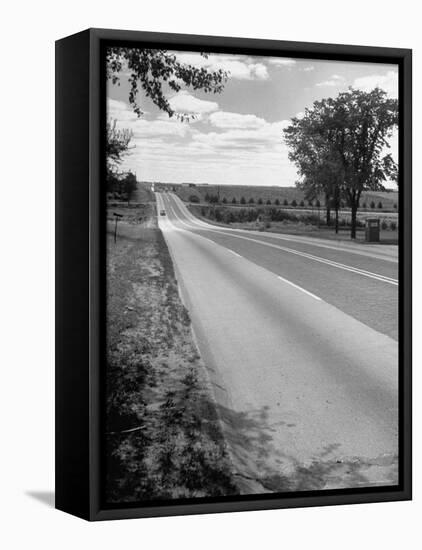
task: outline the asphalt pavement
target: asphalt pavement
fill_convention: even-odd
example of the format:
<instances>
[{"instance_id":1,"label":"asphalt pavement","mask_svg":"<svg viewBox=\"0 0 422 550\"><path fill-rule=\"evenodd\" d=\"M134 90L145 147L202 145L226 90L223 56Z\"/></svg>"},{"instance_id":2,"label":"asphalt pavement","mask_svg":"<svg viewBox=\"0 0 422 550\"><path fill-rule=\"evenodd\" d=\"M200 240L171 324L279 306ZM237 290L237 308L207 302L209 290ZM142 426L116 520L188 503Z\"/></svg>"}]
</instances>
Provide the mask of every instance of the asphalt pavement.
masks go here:
<instances>
[{"instance_id":1,"label":"asphalt pavement","mask_svg":"<svg viewBox=\"0 0 422 550\"><path fill-rule=\"evenodd\" d=\"M397 332L398 267L396 250L392 247L364 246L294 236L237 230L216 226L195 218L175 195L157 192L157 208L167 213L158 220L172 256L183 299L191 315L195 336L207 367L237 479L244 493L389 485L397 483L398 423L398 355Z\"/></svg>"}]
</instances>

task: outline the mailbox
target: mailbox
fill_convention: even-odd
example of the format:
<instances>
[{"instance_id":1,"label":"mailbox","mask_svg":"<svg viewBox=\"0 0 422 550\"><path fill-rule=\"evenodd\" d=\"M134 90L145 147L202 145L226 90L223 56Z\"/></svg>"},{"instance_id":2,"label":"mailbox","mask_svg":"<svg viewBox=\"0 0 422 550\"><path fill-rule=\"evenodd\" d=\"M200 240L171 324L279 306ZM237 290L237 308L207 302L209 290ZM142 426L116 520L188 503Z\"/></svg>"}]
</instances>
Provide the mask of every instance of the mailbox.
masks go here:
<instances>
[{"instance_id":1,"label":"mailbox","mask_svg":"<svg viewBox=\"0 0 422 550\"><path fill-rule=\"evenodd\" d=\"M366 242L380 242L380 222L379 218L366 218L365 237Z\"/></svg>"}]
</instances>

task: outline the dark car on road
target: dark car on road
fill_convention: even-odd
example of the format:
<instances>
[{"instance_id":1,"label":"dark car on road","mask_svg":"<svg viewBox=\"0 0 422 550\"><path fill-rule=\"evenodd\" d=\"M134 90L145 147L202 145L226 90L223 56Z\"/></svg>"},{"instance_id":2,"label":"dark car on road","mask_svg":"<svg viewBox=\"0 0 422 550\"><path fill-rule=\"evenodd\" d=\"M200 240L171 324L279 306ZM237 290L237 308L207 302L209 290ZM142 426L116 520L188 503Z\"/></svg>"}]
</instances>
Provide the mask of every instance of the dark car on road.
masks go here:
<instances>
[{"instance_id":1,"label":"dark car on road","mask_svg":"<svg viewBox=\"0 0 422 550\"><path fill-rule=\"evenodd\" d=\"M165 210L160 210L160 216L165 216L166 214Z\"/></svg>"}]
</instances>

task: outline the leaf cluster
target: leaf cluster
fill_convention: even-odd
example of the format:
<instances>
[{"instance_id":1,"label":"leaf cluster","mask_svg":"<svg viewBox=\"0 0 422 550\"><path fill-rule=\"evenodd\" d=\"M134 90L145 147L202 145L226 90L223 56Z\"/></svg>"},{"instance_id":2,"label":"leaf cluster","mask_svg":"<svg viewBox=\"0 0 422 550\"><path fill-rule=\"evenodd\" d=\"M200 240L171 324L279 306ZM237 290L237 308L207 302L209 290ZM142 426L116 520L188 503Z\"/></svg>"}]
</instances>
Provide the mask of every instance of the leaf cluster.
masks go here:
<instances>
[{"instance_id":1,"label":"leaf cluster","mask_svg":"<svg viewBox=\"0 0 422 550\"><path fill-rule=\"evenodd\" d=\"M121 163L124 155L128 153L129 149L129 144L134 134L128 129L122 129L117 126L117 120L113 119L107 120L106 129L106 139L105 150L107 162L109 168L115 167Z\"/></svg>"},{"instance_id":2,"label":"leaf cluster","mask_svg":"<svg viewBox=\"0 0 422 550\"><path fill-rule=\"evenodd\" d=\"M166 50L156 49L117 47L111 47L107 52L107 77L114 84L119 83L121 73L127 68L129 75L128 79L130 87L129 94L129 101L135 113L140 117L143 113L137 101L138 92L141 88L147 97L161 110L167 113L170 118L174 116L182 121L188 120L195 115L175 112L166 94L167 90L178 92L185 86L197 90L201 90L207 93L221 93L229 74L221 69L210 71L204 67L198 67L178 61L177 56L173 53ZM206 54L202 54L205 58Z\"/></svg>"}]
</instances>

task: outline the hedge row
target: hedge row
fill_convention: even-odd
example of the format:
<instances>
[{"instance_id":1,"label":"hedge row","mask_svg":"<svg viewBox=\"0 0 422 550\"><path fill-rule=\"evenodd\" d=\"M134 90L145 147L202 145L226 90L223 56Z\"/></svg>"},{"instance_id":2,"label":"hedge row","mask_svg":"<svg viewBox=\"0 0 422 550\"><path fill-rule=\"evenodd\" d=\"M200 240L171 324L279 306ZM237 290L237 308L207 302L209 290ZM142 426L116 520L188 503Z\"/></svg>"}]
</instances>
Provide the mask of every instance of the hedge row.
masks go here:
<instances>
[{"instance_id":1,"label":"hedge row","mask_svg":"<svg viewBox=\"0 0 422 550\"><path fill-rule=\"evenodd\" d=\"M307 213L296 213L275 208L233 208L221 206L192 206L192 211L196 214L201 216L218 222L227 224L259 222L267 224L271 222L299 222L312 225L325 225L325 216L318 217L318 215ZM393 230L397 229L397 221L381 221L381 229L389 229ZM349 226L351 220L341 217L338 224L342 227ZM365 221L357 219L357 227L361 228L365 227Z\"/></svg>"}]
</instances>

